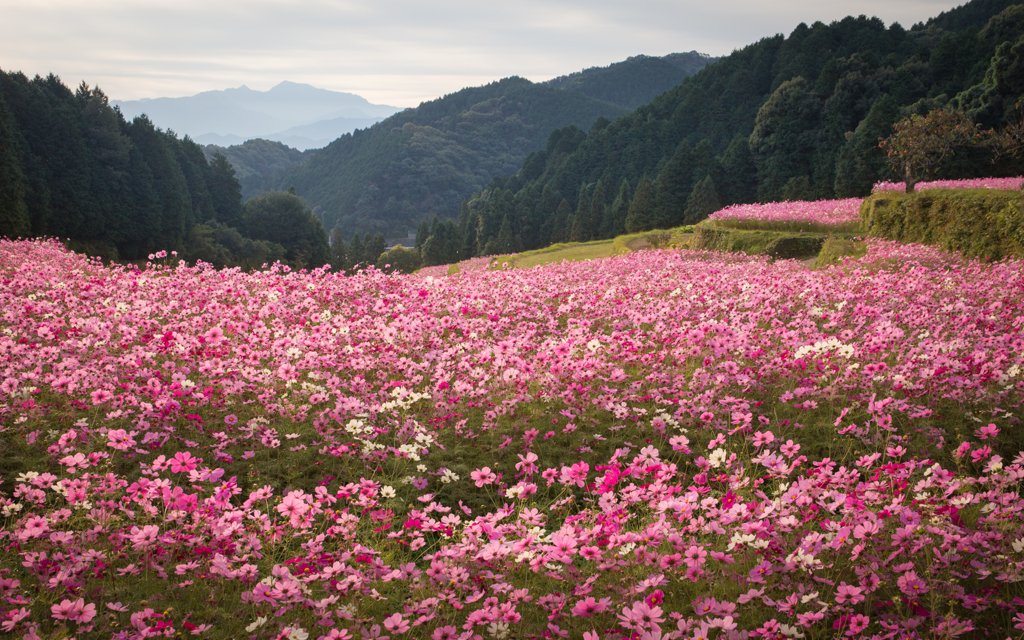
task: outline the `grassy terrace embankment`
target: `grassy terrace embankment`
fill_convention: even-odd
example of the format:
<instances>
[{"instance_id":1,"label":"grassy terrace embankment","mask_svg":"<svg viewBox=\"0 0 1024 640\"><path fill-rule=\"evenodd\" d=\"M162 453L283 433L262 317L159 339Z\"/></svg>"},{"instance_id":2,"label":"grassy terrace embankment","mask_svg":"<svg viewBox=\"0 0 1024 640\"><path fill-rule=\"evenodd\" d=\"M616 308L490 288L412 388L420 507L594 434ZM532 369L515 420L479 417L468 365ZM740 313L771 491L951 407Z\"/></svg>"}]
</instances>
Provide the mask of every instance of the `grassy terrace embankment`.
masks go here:
<instances>
[{"instance_id":1,"label":"grassy terrace embankment","mask_svg":"<svg viewBox=\"0 0 1024 640\"><path fill-rule=\"evenodd\" d=\"M971 256L997 260L1009 256L1024 256L1024 214L1020 191L981 189L926 189L910 194L893 191L883 191L865 199L860 211L869 235L905 242L914 242L935 245Z\"/></svg>"}]
</instances>

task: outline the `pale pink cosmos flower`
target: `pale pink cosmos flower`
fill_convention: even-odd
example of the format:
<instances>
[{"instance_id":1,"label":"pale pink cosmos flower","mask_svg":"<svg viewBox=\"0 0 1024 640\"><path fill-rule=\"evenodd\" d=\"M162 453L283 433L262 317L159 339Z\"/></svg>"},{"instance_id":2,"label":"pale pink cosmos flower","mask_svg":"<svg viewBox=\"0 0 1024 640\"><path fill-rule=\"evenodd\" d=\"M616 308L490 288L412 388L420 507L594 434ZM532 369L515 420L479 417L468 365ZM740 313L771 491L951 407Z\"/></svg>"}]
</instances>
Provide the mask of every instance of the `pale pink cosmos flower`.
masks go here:
<instances>
[{"instance_id":1,"label":"pale pink cosmos flower","mask_svg":"<svg viewBox=\"0 0 1024 640\"><path fill-rule=\"evenodd\" d=\"M132 542L135 548L145 548L150 546L157 541L159 534L159 527L156 525L144 525L143 527L133 526L131 530L131 534L129 538Z\"/></svg>"},{"instance_id":2,"label":"pale pink cosmos flower","mask_svg":"<svg viewBox=\"0 0 1024 640\"><path fill-rule=\"evenodd\" d=\"M59 620L67 620L81 624L85 624L92 620L96 615L96 608L94 604L86 604L83 598L78 598L75 602L65 598L60 604L51 605L52 618Z\"/></svg>"},{"instance_id":3,"label":"pale pink cosmos flower","mask_svg":"<svg viewBox=\"0 0 1024 640\"><path fill-rule=\"evenodd\" d=\"M497 478L496 474L492 473L491 469L485 466L480 469L472 471L470 475L472 480L474 480L477 487L482 487L493 483Z\"/></svg>"},{"instance_id":4,"label":"pale pink cosmos flower","mask_svg":"<svg viewBox=\"0 0 1024 640\"><path fill-rule=\"evenodd\" d=\"M138 433L134 431L129 432L123 429L115 429L107 432L108 441L106 446L119 450L124 451L131 447L136 445L136 441L132 438Z\"/></svg>"},{"instance_id":5,"label":"pale pink cosmos flower","mask_svg":"<svg viewBox=\"0 0 1024 640\"><path fill-rule=\"evenodd\" d=\"M986 426L980 428L975 431L975 435L982 440L990 438L995 438L998 434L1000 430L998 428L994 423L991 423Z\"/></svg>"},{"instance_id":6,"label":"pale pink cosmos flower","mask_svg":"<svg viewBox=\"0 0 1024 640\"><path fill-rule=\"evenodd\" d=\"M403 617L401 613L396 613L384 619L383 625L390 633L404 633L410 630L412 628L409 624Z\"/></svg>"},{"instance_id":7,"label":"pale pink cosmos flower","mask_svg":"<svg viewBox=\"0 0 1024 640\"><path fill-rule=\"evenodd\" d=\"M170 470L175 473L184 472L188 472L194 470L202 460L193 456L190 452L177 452L170 462Z\"/></svg>"},{"instance_id":8,"label":"pale pink cosmos flower","mask_svg":"<svg viewBox=\"0 0 1024 640\"><path fill-rule=\"evenodd\" d=\"M842 604L848 600L854 605L865 600L865 596L863 594L864 589L860 587L849 585L842 581L837 589L837 593L835 599L838 604Z\"/></svg>"},{"instance_id":9,"label":"pale pink cosmos flower","mask_svg":"<svg viewBox=\"0 0 1024 640\"><path fill-rule=\"evenodd\" d=\"M113 397L113 395L110 391L103 389L97 389L90 394L92 401L92 405L98 405L103 403Z\"/></svg>"},{"instance_id":10,"label":"pale pink cosmos flower","mask_svg":"<svg viewBox=\"0 0 1024 640\"><path fill-rule=\"evenodd\" d=\"M41 516L31 516L26 521L24 527L18 536L21 541L43 536L49 529L48 519Z\"/></svg>"},{"instance_id":11,"label":"pale pink cosmos flower","mask_svg":"<svg viewBox=\"0 0 1024 640\"><path fill-rule=\"evenodd\" d=\"M9 633L13 631L20 621L28 617L32 613L29 609L22 607L23 608L9 610L6 615L8 619L3 622L0 626L0 630L2 630Z\"/></svg>"}]
</instances>

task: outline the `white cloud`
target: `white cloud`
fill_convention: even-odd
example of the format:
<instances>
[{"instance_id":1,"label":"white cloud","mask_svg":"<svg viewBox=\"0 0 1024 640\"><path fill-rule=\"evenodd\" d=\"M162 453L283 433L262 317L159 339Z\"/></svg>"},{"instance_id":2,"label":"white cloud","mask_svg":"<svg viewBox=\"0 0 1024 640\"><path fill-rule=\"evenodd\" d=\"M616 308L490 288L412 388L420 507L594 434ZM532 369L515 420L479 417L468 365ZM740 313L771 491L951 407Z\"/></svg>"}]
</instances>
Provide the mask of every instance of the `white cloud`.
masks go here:
<instances>
[{"instance_id":1,"label":"white cloud","mask_svg":"<svg viewBox=\"0 0 1024 640\"><path fill-rule=\"evenodd\" d=\"M517 74L537 81L593 66L602 66L639 53L658 55L693 49L720 56L775 33L789 34L799 22L832 21L848 15L878 15L887 23L898 21L907 27L955 6L957 0L915 0L896 2L876 0L757 2L746 0L697 1L689 0L565 0L556 2L533 0L502 4L459 1L370 3L327 0L300 3L289 0L148 0L142 3L125 0L55 0L27 3L20 0L0 0L0 69L22 71L29 75L56 73L71 87L84 80L118 99L189 95L202 91L243 85L265 90L285 79L360 94L374 102L408 107L466 87Z\"/></svg>"}]
</instances>

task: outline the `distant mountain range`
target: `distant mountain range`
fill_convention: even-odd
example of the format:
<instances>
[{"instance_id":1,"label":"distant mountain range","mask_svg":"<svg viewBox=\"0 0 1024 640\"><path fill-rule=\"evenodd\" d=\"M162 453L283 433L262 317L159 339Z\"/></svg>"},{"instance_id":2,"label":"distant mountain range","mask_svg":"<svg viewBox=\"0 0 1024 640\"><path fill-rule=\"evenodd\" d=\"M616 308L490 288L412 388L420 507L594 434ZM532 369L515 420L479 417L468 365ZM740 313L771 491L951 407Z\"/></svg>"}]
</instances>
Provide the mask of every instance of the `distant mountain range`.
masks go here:
<instances>
[{"instance_id":1,"label":"distant mountain range","mask_svg":"<svg viewBox=\"0 0 1024 640\"><path fill-rule=\"evenodd\" d=\"M397 107L373 104L358 95L316 88L310 85L284 81L267 91L252 90L244 85L238 88L203 92L189 97L145 99L130 101L111 101L128 120L144 113L158 126L190 137L199 144L236 145L257 138L280 142L300 150L322 148L337 138L356 129L368 127L401 110Z\"/></svg>"}]
</instances>

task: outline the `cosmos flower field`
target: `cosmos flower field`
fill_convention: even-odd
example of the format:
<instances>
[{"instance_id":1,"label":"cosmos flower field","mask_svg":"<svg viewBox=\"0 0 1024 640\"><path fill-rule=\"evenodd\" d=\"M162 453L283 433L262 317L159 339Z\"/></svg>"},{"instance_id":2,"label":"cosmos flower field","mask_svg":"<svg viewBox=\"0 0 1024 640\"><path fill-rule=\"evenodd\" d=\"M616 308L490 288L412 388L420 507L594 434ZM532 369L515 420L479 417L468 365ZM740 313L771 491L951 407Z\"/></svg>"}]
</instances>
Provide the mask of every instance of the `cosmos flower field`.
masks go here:
<instances>
[{"instance_id":1,"label":"cosmos flower field","mask_svg":"<svg viewBox=\"0 0 1024 640\"><path fill-rule=\"evenodd\" d=\"M717 225L738 228L746 228L821 231L854 231L860 229L860 218L859 209L863 200L859 197L845 199L811 201L777 202L733 205L720 210L710 215L708 219Z\"/></svg>"},{"instance_id":2,"label":"cosmos flower field","mask_svg":"<svg viewBox=\"0 0 1024 640\"><path fill-rule=\"evenodd\" d=\"M270 270L252 273L187 266L163 255L143 268L99 265L50 241L0 241L0 632L16 638L218 638L419 639L1004 638L1024 634L1024 517L1021 400L1024 395L1024 262L981 263L926 247L868 240L868 255L815 271L793 261L693 251L644 251L602 260L521 269L475 270L439 277Z\"/></svg>"}]
</instances>

